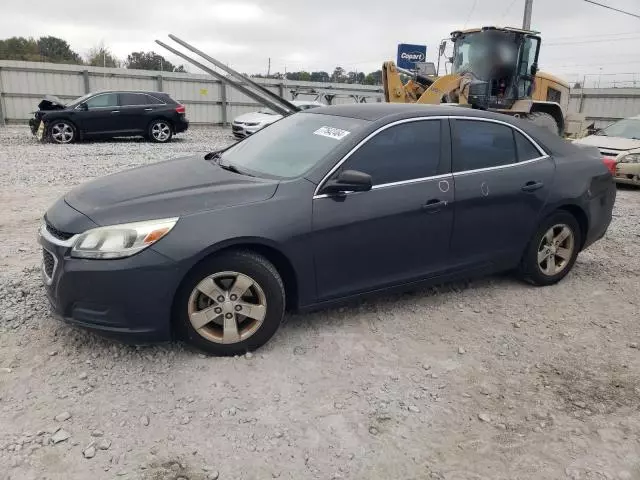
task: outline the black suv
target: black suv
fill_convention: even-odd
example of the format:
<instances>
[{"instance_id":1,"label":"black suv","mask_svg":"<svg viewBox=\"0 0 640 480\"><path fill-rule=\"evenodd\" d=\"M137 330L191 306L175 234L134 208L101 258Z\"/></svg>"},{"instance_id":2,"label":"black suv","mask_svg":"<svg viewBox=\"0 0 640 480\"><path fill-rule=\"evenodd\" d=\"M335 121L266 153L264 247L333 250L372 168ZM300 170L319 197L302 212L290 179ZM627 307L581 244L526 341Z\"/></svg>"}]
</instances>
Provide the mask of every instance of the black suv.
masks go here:
<instances>
[{"instance_id":1,"label":"black suv","mask_svg":"<svg viewBox=\"0 0 640 480\"><path fill-rule=\"evenodd\" d=\"M38 105L39 109L29 123L32 133L42 139L45 138L55 143L64 144L91 137L143 136L154 142L163 143L169 142L174 134L186 131L189 123L185 115L185 106L174 101L168 94L160 92L120 91L102 91L88 94L75 100L69 104L65 104L55 97L47 96Z\"/></svg>"}]
</instances>

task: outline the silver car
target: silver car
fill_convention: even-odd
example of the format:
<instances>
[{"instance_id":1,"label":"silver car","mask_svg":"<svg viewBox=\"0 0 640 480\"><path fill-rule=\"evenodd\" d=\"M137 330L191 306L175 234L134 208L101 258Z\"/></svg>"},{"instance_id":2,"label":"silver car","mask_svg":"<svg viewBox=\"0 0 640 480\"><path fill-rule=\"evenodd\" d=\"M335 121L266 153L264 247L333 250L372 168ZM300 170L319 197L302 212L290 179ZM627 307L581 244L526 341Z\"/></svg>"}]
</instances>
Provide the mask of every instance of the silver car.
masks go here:
<instances>
[{"instance_id":1,"label":"silver car","mask_svg":"<svg viewBox=\"0 0 640 480\"><path fill-rule=\"evenodd\" d=\"M240 139L244 138L269 125L282 118L282 116L267 108L263 108L255 112L247 113L239 116L235 118L232 124L232 132L235 138ZM299 101L295 100L291 102L302 110L323 106L325 105L316 101Z\"/></svg>"}]
</instances>

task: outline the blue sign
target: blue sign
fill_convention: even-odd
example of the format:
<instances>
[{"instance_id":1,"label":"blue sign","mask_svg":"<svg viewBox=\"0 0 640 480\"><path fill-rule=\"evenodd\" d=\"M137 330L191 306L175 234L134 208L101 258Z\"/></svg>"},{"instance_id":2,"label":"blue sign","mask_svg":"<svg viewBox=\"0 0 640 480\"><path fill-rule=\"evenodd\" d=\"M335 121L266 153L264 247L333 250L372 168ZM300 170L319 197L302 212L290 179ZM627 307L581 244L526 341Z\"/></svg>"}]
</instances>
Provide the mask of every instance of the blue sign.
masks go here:
<instances>
[{"instance_id":1,"label":"blue sign","mask_svg":"<svg viewBox=\"0 0 640 480\"><path fill-rule=\"evenodd\" d=\"M425 62L426 58L426 52L427 48L426 45L399 44L397 54L397 66L406 69L415 69L415 62Z\"/></svg>"}]
</instances>

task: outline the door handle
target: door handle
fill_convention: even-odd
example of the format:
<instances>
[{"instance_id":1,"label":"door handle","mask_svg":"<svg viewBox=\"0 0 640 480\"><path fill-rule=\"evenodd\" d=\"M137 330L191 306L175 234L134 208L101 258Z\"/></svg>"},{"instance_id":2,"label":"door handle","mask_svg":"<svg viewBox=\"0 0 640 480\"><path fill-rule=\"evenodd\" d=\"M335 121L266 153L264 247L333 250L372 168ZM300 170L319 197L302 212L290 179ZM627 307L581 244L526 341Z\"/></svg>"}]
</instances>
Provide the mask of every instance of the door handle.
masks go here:
<instances>
[{"instance_id":1,"label":"door handle","mask_svg":"<svg viewBox=\"0 0 640 480\"><path fill-rule=\"evenodd\" d=\"M110 112L113 114L117 114L121 112L118 110L114 110Z\"/></svg>"},{"instance_id":2,"label":"door handle","mask_svg":"<svg viewBox=\"0 0 640 480\"><path fill-rule=\"evenodd\" d=\"M153 110L153 108L146 108L143 110L148 112Z\"/></svg>"},{"instance_id":3,"label":"door handle","mask_svg":"<svg viewBox=\"0 0 640 480\"><path fill-rule=\"evenodd\" d=\"M446 206L448 202L437 199L431 199L421 207L422 210L427 212L428 213L434 213L438 211L439 211Z\"/></svg>"},{"instance_id":4,"label":"door handle","mask_svg":"<svg viewBox=\"0 0 640 480\"><path fill-rule=\"evenodd\" d=\"M544 186L543 182L529 181L522 187L522 191L527 192L532 192L541 188Z\"/></svg>"}]
</instances>

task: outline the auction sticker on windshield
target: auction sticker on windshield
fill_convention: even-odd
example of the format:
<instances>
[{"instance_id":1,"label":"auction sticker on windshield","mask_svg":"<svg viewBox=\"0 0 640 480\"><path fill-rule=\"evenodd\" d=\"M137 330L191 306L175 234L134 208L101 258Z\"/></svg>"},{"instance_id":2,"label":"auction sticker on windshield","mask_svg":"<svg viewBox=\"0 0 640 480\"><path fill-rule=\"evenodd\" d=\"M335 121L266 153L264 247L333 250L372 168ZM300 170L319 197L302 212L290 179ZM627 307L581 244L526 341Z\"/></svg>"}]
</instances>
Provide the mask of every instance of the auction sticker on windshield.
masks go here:
<instances>
[{"instance_id":1,"label":"auction sticker on windshield","mask_svg":"<svg viewBox=\"0 0 640 480\"><path fill-rule=\"evenodd\" d=\"M341 140L351 133L348 131L332 127L322 126L317 130L313 132L316 135L324 136L330 138L337 140Z\"/></svg>"}]
</instances>

